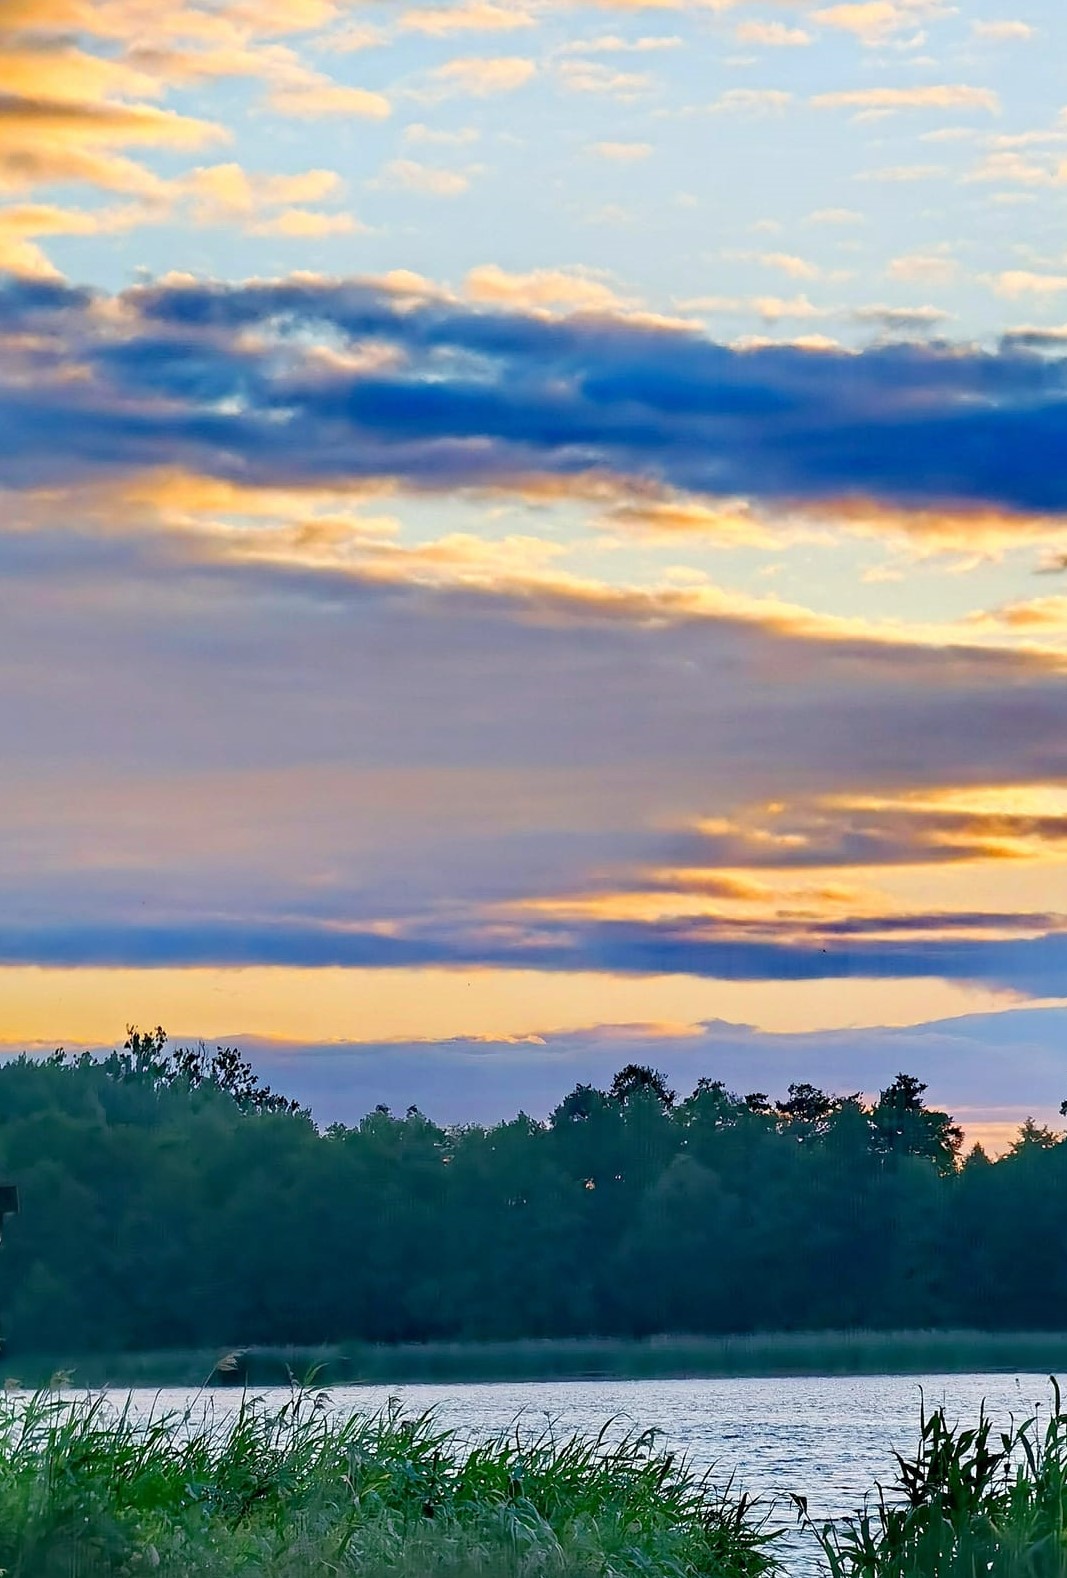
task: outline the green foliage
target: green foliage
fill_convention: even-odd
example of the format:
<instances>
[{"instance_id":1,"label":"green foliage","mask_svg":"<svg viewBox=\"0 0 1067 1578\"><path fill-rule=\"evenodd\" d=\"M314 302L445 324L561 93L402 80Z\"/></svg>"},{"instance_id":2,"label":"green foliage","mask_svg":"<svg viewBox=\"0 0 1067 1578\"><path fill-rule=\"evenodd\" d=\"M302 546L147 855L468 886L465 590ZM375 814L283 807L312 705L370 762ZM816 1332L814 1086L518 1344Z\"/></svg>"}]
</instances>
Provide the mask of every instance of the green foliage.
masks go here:
<instances>
[{"instance_id":1,"label":"green foliage","mask_svg":"<svg viewBox=\"0 0 1067 1578\"><path fill-rule=\"evenodd\" d=\"M973 1428L950 1424L942 1408L923 1414L919 1446L911 1458L897 1453L898 1476L894 1486L877 1489L875 1505L836 1526L828 1524L814 1530L833 1578L1039 1578L1063 1578L1067 1571L1067 1415L1062 1412L1060 1390L1054 1381L1054 1409L1042 1434L1034 1417L997 1434L984 1414ZM804 1498L795 1498L801 1520L813 1528Z\"/></svg>"},{"instance_id":2,"label":"green foliage","mask_svg":"<svg viewBox=\"0 0 1067 1578\"><path fill-rule=\"evenodd\" d=\"M236 1048L168 1050L163 1029L131 1030L123 1048L106 1057L20 1058L0 1065L0 1175L19 1182L23 1213L9 1222L0 1264L0 1303L14 1368L29 1350L58 1356L219 1347L492 1343L596 1337L626 1341L674 1331L709 1338L739 1333L925 1329L1056 1330L1067 1302L1067 1148L1059 1135L1028 1123L1010 1153L994 1164L978 1152L959 1165L959 1132L948 1115L926 1106L922 1082L902 1074L871 1104L797 1081L779 1102L757 1092L742 1098L708 1077L679 1099L652 1068L628 1064L607 1091L578 1085L543 1123L522 1115L494 1126L439 1127L412 1107L401 1117L382 1109L322 1133L298 1105L262 1086Z\"/></svg>"},{"instance_id":3,"label":"green foliage","mask_svg":"<svg viewBox=\"0 0 1067 1578\"><path fill-rule=\"evenodd\" d=\"M163 1578L311 1578L311 1574L521 1578L758 1578L773 1567L768 1533L748 1500L718 1492L669 1455L658 1453L649 1434L616 1441L514 1436L471 1447L427 1417L404 1419L396 1409L374 1417L336 1415L323 1392L296 1390L279 1409L244 1397L235 1417L189 1412L136 1420L128 1407L116 1412L101 1397L72 1402L47 1392L0 1400L0 1567L9 1578L130 1578L153 1570Z\"/></svg>"}]
</instances>

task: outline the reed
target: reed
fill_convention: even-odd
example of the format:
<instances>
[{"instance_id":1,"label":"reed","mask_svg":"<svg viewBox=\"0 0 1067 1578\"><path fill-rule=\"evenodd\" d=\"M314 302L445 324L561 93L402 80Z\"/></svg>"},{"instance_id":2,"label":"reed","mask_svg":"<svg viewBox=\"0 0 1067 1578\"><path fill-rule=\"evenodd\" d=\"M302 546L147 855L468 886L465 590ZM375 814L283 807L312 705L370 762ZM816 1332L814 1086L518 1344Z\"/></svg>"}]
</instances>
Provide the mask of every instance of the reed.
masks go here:
<instances>
[{"instance_id":1,"label":"reed","mask_svg":"<svg viewBox=\"0 0 1067 1578\"><path fill-rule=\"evenodd\" d=\"M237 1349L235 1361L220 1369L220 1349L161 1350L147 1353L10 1355L8 1367L30 1385L44 1383L58 1369L71 1370L79 1386L122 1386L287 1385L290 1377L314 1372L329 1385L612 1378L628 1379L803 1375L968 1373L1000 1370L1040 1374L1067 1373L1067 1333L857 1330L752 1334L715 1337L660 1336L642 1340L556 1339L485 1343L435 1343L381 1346L355 1341L320 1347L264 1346Z\"/></svg>"},{"instance_id":2,"label":"reed","mask_svg":"<svg viewBox=\"0 0 1067 1578\"><path fill-rule=\"evenodd\" d=\"M0 1567L6 1578L123 1578L152 1571L165 1578L306 1578L313 1574L456 1578L703 1578L759 1578L773 1569L772 1534L753 1503L692 1473L684 1462L658 1450L651 1433L556 1440L551 1432L471 1444L425 1417L404 1418L395 1406L374 1416L336 1413L325 1392L296 1388L280 1406L245 1396L237 1410L214 1415L207 1398L185 1411L137 1417L129 1400L117 1408L101 1395L77 1398L51 1391L0 1395Z\"/></svg>"},{"instance_id":3,"label":"reed","mask_svg":"<svg viewBox=\"0 0 1067 1578\"><path fill-rule=\"evenodd\" d=\"M896 1453L897 1477L888 1487L878 1485L869 1504L851 1518L815 1526L803 1497L794 1498L800 1520L815 1535L832 1578L1032 1578L1064 1578L1067 1573L1067 1421L1058 1384L1052 1380L1054 1405L1043 1429L1035 1416L998 1431L984 1413L974 1425L950 1424L942 1407L922 1414L919 1445L910 1457Z\"/></svg>"}]
</instances>

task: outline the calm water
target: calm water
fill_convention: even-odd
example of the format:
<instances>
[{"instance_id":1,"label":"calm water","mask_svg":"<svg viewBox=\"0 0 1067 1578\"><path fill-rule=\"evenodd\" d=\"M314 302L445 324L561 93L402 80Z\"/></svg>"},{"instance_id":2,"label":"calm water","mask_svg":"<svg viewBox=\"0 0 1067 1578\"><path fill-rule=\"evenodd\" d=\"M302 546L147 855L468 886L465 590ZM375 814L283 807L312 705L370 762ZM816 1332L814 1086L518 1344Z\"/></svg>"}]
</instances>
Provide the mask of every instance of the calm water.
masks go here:
<instances>
[{"instance_id":1,"label":"calm water","mask_svg":"<svg viewBox=\"0 0 1067 1578\"><path fill-rule=\"evenodd\" d=\"M532 1431L551 1423L560 1434L595 1433L608 1421L661 1431L661 1445L687 1454L696 1468L781 1504L776 1522L794 1523L785 1499L790 1491L806 1494L814 1517L836 1517L856 1509L877 1479L890 1480L893 1448L910 1449L917 1439L921 1389L929 1405L944 1403L951 1418L976 1422L982 1403L998 1423L1049 1411L1050 1388L1042 1376L994 1374L865 1377L554 1382L348 1387L330 1391L335 1407L374 1413L396 1396L408 1414L435 1408L440 1422L475 1437L505 1432L518 1421ZM793 1530L783 1542L790 1572L807 1575L818 1569L811 1544ZM196 1394L182 1390L133 1393L138 1409L184 1409ZM237 1405L239 1395L217 1391L209 1395L217 1414Z\"/></svg>"}]
</instances>

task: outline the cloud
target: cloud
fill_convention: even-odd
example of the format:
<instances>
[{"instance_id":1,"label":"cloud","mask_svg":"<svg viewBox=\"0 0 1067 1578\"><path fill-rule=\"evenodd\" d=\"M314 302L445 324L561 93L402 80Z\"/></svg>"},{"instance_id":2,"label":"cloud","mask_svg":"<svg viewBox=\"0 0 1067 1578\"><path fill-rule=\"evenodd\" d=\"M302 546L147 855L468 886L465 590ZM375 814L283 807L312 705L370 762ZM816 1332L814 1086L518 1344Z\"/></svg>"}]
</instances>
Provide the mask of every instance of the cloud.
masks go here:
<instances>
[{"instance_id":1,"label":"cloud","mask_svg":"<svg viewBox=\"0 0 1067 1578\"><path fill-rule=\"evenodd\" d=\"M905 254L891 260L886 269L886 273L889 278L902 282L941 285L951 285L958 277L960 271L958 262L948 254L943 252Z\"/></svg>"},{"instance_id":2,"label":"cloud","mask_svg":"<svg viewBox=\"0 0 1067 1578\"><path fill-rule=\"evenodd\" d=\"M528 84L537 73L537 64L532 60L519 57L471 57L454 59L435 69L429 76L438 85L440 92L478 98L512 92Z\"/></svg>"},{"instance_id":3,"label":"cloud","mask_svg":"<svg viewBox=\"0 0 1067 1578\"><path fill-rule=\"evenodd\" d=\"M388 42L389 36L384 30L373 24L354 23L331 33L329 42L331 50L343 53L351 53L382 46Z\"/></svg>"},{"instance_id":4,"label":"cloud","mask_svg":"<svg viewBox=\"0 0 1067 1578\"><path fill-rule=\"evenodd\" d=\"M401 28L435 37L446 37L458 31L479 31L486 32L507 31L533 26L535 18L523 5L494 3L494 0L461 0L461 3L444 6L422 6L405 10L400 17Z\"/></svg>"},{"instance_id":5,"label":"cloud","mask_svg":"<svg viewBox=\"0 0 1067 1578\"><path fill-rule=\"evenodd\" d=\"M861 172L857 175L856 180L901 184L942 178L949 174L947 167L939 165L923 164L889 166Z\"/></svg>"},{"instance_id":6,"label":"cloud","mask_svg":"<svg viewBox=\"0 0 1067 1578\"><path fill-rule=\"evenodd\" d=\"M182 154L231 140L231 130L217 122L167 107L162 101L174 90L195 90L227 78L250 78L266 85L268 105L279 113L303 117L330 115L384 117L390 110L385 96L336 82L307 66L280 38L322 27L340 14L333 0L298 0L284 5L268 0L254 6L235 0L204 6L193 3L159 9L149 17L140 0L65 0L54 5L35 0L0 10L0 190L29 195L42 186L74 182L138 200L123 210L123 225L180 220L197 175L159 174L126 150ZM243 215L249 229L308 238L357 229L352 217L305 208L294 198L284 212ZM13 268L43 272L53 267L33 240L13 241L10 224L4 259ZM109 226L101 220L91 232L83 221L77 234L103 233ZM208 199L196 199L201 215L207 215ZM50 234L74 233L72 220L62 232L53 227Z\"/></svg>"},{"instance_id":7,"label":"cloud","mask_svg":"<svg viewBox=\"0 0 1067 1578\"><path fill-rule=\"evenodd\" d=\"M469 190L471 182L469 173L430 166L408 159L396 159L387 163L377 180L377 184L382 187L394 187L424 195L439 197L458 197Z\"/></svg>"},{"instance_id":8,"label":"cloud","mask_svg":"<svg viewBox=\"0 0 1067 1578\"><path fill-rule=\"evenodd\" d=\"M252 234L277 236L300 240L317 239L338 235L347 235L366 230L352 215L345 213L327 213L321 211L290 207L256 221L250 228Z\"/></svg>"},{"instance_id":9,"label":"cloud","mask_svg":"<svg viewBox=\"0 0 1067 1578\"><path fill-rule=\"evenodd\" d=\"M1004 20L973 21L971 27L973 35L979 39L992 42L1030 42L1036 35L1036 30L1028 23L1018 20Z\"/></svg>"},{"instance_id":10,"label":"cloud","mask_svg":"<svg viewBox=\"0 0 1067 1578\"><path fill-rule=\"evenodd\" d=\"M271 544L293 507L225 529L226 494L203 491L200 531L161 531L100 496L107 534L90 533L86 491L50 505L67 526L0 539L0 673L19 655L18 685L0 687L4 726L19 725L20 758L4 782L0 901L19 924L6 929L0 957L12 963L446 965L709 976L743 980L893 976L1042 984L1062 962L1057 918L1011 903L920 907L856 893L851 870L1027 865L1067 846L1067 811L1018 786L1009 797L944 790L945 784L988 782L988 740L995 732L1003 780L1067 776L1063 668L1025 655L806 631L774 612L737 614L730 601L555 582L523 558L488 557L474 579L423 580L434 553L473 554L477 545L426 545L387 579L371 568L384 524L304 511L284 557ZM789 761L790 803L778 797ZM320 557L315 521L332 548Z\"/></svg>"},{"instance_id":11,"label":"cloud","mask_svg":"<svg viewBox=\"0 0 1067 1578\"><path fill-rule=\"evenodd\" d=\"M586 272L559 269L512 273L493 265L483 265L469 272L466 279L466 292L473 300L496 306L535 310L547 307L582 312L610 312L622 306L618 294L600 279Z\"/></svg>"},{"instance_id":12,"label":"cloud","mask_svg":"<svg viewBox=\"0 0 1067 1578\"><path fill-rule=\"evenodd\" d=\"M64 208L57 205L29 203L0 207L0 269L19 275L50 277L60 277L36 242L37 238L49 236L88 236L114 233L130 228L144 220L142 210L136 206L92 211Z\"/></svg>"},{"instance_id":13,"label":"cloud","mask_svg":"<svg viewBox=\"0 0 1067 1578\"><path fill-rule=\"evenodd\" d=\"M1065 178L1063 165L1058 157L1054 164L1038 164L1015 149L994 149L986 154L982 161L967 177L968 182L1009 184L1027 187L1044 187L1062 184Z\"/></svg>"},{"instance_id":14,"label":"cloud","mask_svg":"<svg viewBox=\"0 0 1067 1578\"><path fill-rule=\"evenodd\" d=\"M333 495L308 475L270 481L247 449L233 476L142 471L152 454L144 417L166 409L178 450L212 433L233 463L235 427L279 378L263 453L312 442L280 421L317 367L373 382L377 409L392 403L382 373L404 373L421 339L438 376L459 363L484 382L489 333L512 348L523 334L561 346L573 382L585 333L607 358L614 335L636 333L630 350L704 338L599 317L591 324L512 312L490 315L410 277L360 294L304 279L289 287L311 292L302 320L265 281L229 298L178 281L126 294L120 306L51 281L9 286L2 327L33 330L31 352L77 330L93 405L102 364L134 429L125 459L111 450L106 471L7 492L0 548L0 676L0 723L21 745L0 790L0 902L11 917L0 957L45 963L445 966L687 975L746 980L886 976L1041 985L1060 967L1058 917L1035 905L966 895L955 904L863 893L854 872L1040 866L1067 847L1067 808L1026 786L1067 777L1063 658L972 643L882 632L704 586L620 588L569 575L549 543L468 535L406 542L354 476ZM392 303L407 332L396 363L373 363L367 323ZM332 404L320 440L350 465L361 439ZM661 517L694 501L649 496L648 516L664 534L709 526ZM819 358L792 351L791 423ZM849 407L865 404L865 353L847 361ZM598 509L623 499L623 488L604 477L583 484ZM304 358L311 324L337 364ZM218 375L221 351L237 359L238 392ZM908 347L880 361L924 366ZM988 789L991 772L1016 798L1011 804ZM672 432L692 418L672 401Z\"/></svg>"},{"instance_id":15,"label":"cloud","mask_svg":"<svg viewBox=\"0 0 1067 1578\"><path fill-rule=\"evenodd\" d=\"M430 127L420 123L412 123L405 128L403 136L406 143L429 146L460 147L469 146L478 142L481 134L476 128L468 127L451 130Z\"/></svg>"},{"instance_id":16,"label":"cloud","mask_svg":"<svg viewBox=\"0 0 1067 1578\"><path fill-rule=\"evenodd\" d=\"M905 334L911 332L928 332L941 328L953 315L943 309L928 305L905 307L876 304L854 309L852 315L857 322L865 324L875 324L889 334Z\"/></svg>"},{"instance_id":17,"label":"cloud","mask_svg":"<svg viewBox=\"0 0 1067 1578\"><path fill-rule=\"evenodd\" d=\"M796 255L779 252L759 254L757 260L765 266L774 268L783 272L792 278L810 280L819 279L822 275L822 269L808 260Z\"/></svg>"},{"instance_id":18,"label":"cloud","mask_svg":"<svg viewBox=\"0 0 1067 1578\"><path fill-rule=\"evenodd\" d=\"M228 138L220 126L153 106L79 103L58 98L21 97L0 93L0 131L9 157L12 145L22 140L50 142L68 138L82 145L139 145L193 149Z\"/></svg>"},{"instance_id":19,"label":"cloud","mask_svg":"<svg viewBox=\"0 0 1067 1578\"><path fill-rule=\"evenodd\" d=\"M643 161L653 153L653 147L650 143L603 141L589 145L588 151L607 161L626 164Z\"/></svg>"},{"instance_id":20,"label":"cloud","mask_svg":"<svg viewBox=\"0 0 1067 1578\"><path fill-rule=\"evenodd\" d=\"M817 108L854 108L862 112L885 114L911 109L952 110L960 108L973 108L996 114L1000 108L999 97L993 90L963 85L931 85L909 88L878 87L831 91L815 95L810 102Z\"/></svg>"},{"instance_id":21,"label":"cloud","mask_svg":"<svg viewBox=\"0 0 1067 1578\"><path fill-rule=\"evenodd\" d=\"M727 91L709 107L709 112L716 113L761 115L782 113L793 100L792 93L784 90L773 89L734 88Z\"/></svg>"},{"instance_id":22,"label":"cloud","mask_svg":"<svg viewBox=\"0 0 1067 1578\"><path fill-rule=\"evenodd\" d=\"M1067 290L1067 274L1054 274L1023 270L1005 270L993 277L993 286L998 294L1009 299L1015 299L1027 295L1047 296L1057 294Z\"/></svg>"},{"instance_id":23,"label":"cloud","mask_svg":"<svg viewBox=\"0 0 1067 1578\"><path fill-rule=\"evenodd\" d=\"M111 152L85 148L58 136L45 142L23 142L18 138L0 139L0 192L26 192L39 185L75 183L89 185L110 193L167 201L170 195L169 183L132 159Z\"/></svg>"},{"instance_id":24,"label":"cloud","mask_svg":"<svg viewBox=\"0 0 1067 1578\"><path fill-rule=\"evenodd\" d=\"M604 35L593 38L573 40L560 47L560 54L644 53L674 50L683 47L683 39L674 35L659 35L625 38L615 35Z\"/></svg>"},{"instance_id":25,"label":"cloud","mask_svg":"<svg viewBox=\"0 0 1067 1578\"><path fill-rule=\"evenodd\" d=\"M356 220L348 213L324 213L303 207L340 196L343 183L335 171L317 168L291 175L274 175L246 171L239 163L231 162L225 164L199 167L176 183L176 189L188 199L195 222L203 225L242 224L257 233L313 236L351 232L358 228Z\"/></svg>"},{"instance_id":26,"label":"cloud","mask_svg":"<svg viewBox=\"0 0 1067 1578\"><path fill-rule=\"evenodd\" d=\"M735 33L738 42L769 47L791 47L806 46L812 43L812 36L802 28L792 27L779 22L765 22L754 21L739 24Z\"/></svg>"},{"instance_id":27,"label":"cloud","mask_svg":"<svg viewBox=\"0 0 1067 1578\"><path fill-rule=\"evenodd\" d=\"M857 3L843 3L821 8L811 12L812 20L823 26L851 33L866 47L882 46L900 32L917 27L927 16L940 14L944 8L935 0L857 0Z\"/></svg>"},{"instance_id":28,"label":"cloud","mask_svg":"<svg viewBox=\"0 0 1067 1578\"><path fill-rule=\"evenodd\" d=\"M1053 595L1039 598L1026 599L1006 604L992 610L984 610L970 616L969 622L981 626L1005 627L1016 630L1060 631L1067 630L1067 596Z\"/></svg>"},{"instance_id":29,"label":"cloud","mask_svg":"<svg viewBox=\"0 0 1067 1578\"><path fill-rule=\"evenodd\" d=\"M567 91L608 95L623 101L635 99L648 92L654 84L649 74L619 71L598 61L565 58L559 63L558 72L561 83Z\"/></svg>"},{"instance_id":30,"label":"cloud","mask_svg":"<svg viewBox=\"0 0 1067 1578\"><path fill-rule=\"evenodd\" d=\"M490 311L455 302L425 283L297 278L228 286L182 278L132 289L114 299L72 291L40 297L12 284L0 292L0 332L37 335L8 356L7 385L0 383L0 484L39 488L135 466L174 465L266 485L354 484L385 476L433 490L512 485L520 478L573 479L593 473L640 478L696 496L750 496L769 507L863 503L929 523L941 510L960 524L969 510L1028 520L1067 513L1067 486L1054 459L1063 443L1065 361L1012 349L881 344L860 352L769 345L732 349L683 324L600 311L595 324L580 318L551 322L518 307ZM389 359L331 363L315 353L308 334L363 353L377 346ZM1033 276L1008 274L998 287L1015 295L1033 289ZM821 314L811 303L767 303L762 312ZM82 370L73 383L62 371L68 361ZM1040 289L1067 288L1040 276Z\"/></svg>"},{"instance_id":31,"label":"cloud","mask_svg":"<svg viewBox=\"0 0 1067 1578\"><path fill-rule=\"evenodd\" d=\"M1006 861L1033 858L1054 848L1067 855L1067 813L1012 809L1009 795L989 794L987 805L975 805L967 793L915 794L896 797L832 795L806 803L787 804L780 801L753 808L738 820L718 819L678 845L677 856L698 869L786 870L971 864L976 861ZM827 917L808 915L813 926L820 927ZM876 924L887 925L887 916L881 915ZM1040 808L1039 793L1033 803Z\"/></svg>"},{"instance_id":32,"label":"cloud","mask_svg":"<svg viewBox=\"0 0 1067 1578\"><path fill-rule=\"evenodd\" d=\"M289 74L270 88L268 98L269 106L282 115L305 119L339 116L380 120L388 118L392 111L389 99L384 94L334 82L317 72L303 71Z\"/></svg>"}]
</instances>

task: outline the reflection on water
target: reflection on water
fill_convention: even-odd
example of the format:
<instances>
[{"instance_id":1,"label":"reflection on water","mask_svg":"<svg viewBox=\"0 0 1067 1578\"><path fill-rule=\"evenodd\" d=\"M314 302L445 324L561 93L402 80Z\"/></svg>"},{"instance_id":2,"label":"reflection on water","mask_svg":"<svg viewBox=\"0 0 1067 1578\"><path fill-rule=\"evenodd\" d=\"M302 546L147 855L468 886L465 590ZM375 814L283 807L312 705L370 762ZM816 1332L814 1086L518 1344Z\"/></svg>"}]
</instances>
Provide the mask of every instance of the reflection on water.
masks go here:
<instances>
[{"instance_id":1,"label":"reflection on water","mask_svg":"<svg viewBox=\"0 0 1067 1578\"><path fill-rule=\"evenodd\" d=\"M594 1434L610 1419L620 1428L656 1428L662 1446L687 1454L697 1471L711 1470L713 1479L779 1503L776 1521L791 1527L795 1520L786 1499L791 1492L807 1495L814 1518L837 1517L856 1509L877 1481L892 1478L894 1449L909 1450L917 1440L921 1394L929 1407L944 1404L951 1420L977 1421L982 1404L997 1424L1048 1412L1051 1392L1046 1380L1036 1375L977 1374L957 1375L753 1379L581 1381L345 1387L330 1390L333 1407L375 1413L396 1397L407 1414L434 1409L440 1422L472 1437L508 1432L517 1422L535 1432L550 1424L559 1435ZM137 1410L184 1409L199 1395L186 1390L132 1393ZM812 1546L792 1528L782 1541L791 1573L811 1573L817 1566ZM209 1395L211 1408L219 1415L238 1405L240 1393L216 1390ZM269 1388L256 1395L274 1396Z\"/></svg>"}]
</instances>

